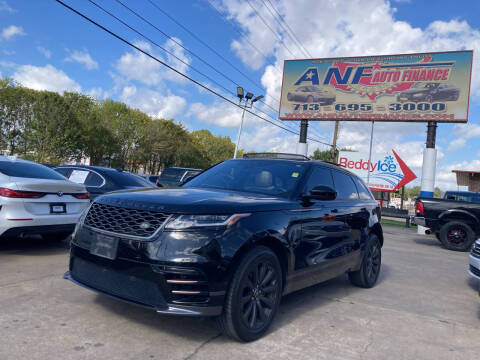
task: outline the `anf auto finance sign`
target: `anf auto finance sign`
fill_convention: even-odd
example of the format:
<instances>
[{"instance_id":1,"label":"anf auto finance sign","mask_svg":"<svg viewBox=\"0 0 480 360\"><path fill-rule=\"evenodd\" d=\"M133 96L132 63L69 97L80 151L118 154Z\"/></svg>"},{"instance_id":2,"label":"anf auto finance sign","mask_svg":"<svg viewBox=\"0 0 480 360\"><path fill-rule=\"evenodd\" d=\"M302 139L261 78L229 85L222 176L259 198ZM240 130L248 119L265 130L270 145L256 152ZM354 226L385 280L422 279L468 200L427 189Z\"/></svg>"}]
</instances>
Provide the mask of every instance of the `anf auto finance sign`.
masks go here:
<instances>
[{"instance_id":1,"label":"anf auto finance sign","mask_svg":"<svg viewBox=\"0 0 480 360\"><path fill-rule=\"evenodd\" d=\"M368 153L341 151L339 155L339 164L363 179L366 184L367 182L368 173L370 173L370 190L389 192L394 192L403 186L414 180L416 176L394 150L392 150L393 156L389 154L372 154L371 161L368 160Z\"/></svg>"},{"instance_id":2,"label":"anf auto finance sign","mask_svg":"<svg viewBox=\"0 0 480 360\"><path fill-rule=\"evenodd\" d=\"M393 121L401 122L410 121L467 122L473 51L457 51L451 52L426 53L380 56L333 58L297 60L285 60L279 118L283 120L297 120L301 119L316 120Z\"/></svg>"}]
</instances>

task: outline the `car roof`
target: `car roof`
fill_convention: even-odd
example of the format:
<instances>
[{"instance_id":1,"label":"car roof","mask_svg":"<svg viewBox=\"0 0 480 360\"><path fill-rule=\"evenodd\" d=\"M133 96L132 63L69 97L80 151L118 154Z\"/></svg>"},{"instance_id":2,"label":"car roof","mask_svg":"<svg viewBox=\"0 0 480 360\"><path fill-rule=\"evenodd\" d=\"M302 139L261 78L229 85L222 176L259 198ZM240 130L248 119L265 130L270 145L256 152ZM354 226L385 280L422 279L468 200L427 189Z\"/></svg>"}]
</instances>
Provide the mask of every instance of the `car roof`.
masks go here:
<instances>
[{"instance_id":1,"label":"car roof","mask_svg":"<svg viewBox=\"0 0 480 360\"><path fill-rule=\"evenodd\" d=\"M447 194L451 194L468 195L476 195L480 194L479 192L465 191L448 190L444 193Z\"/></svg>"},{"instance_id":2,"label":"car roof","mask_svg":"<svg viewBox=\"0 0 480 360\"><path fill-rule=\"evenodd\" d=\"M203 171L202 169L194 168L177 167L167 167L169 168L165 168L164 170L169 169L175 169L191 171Z\"/></svg>"},{"instance_id":3,"label":"car roof","mask_svg":"<svg viewBox=\"0 0 480 360\"><path fill-rule=\"evenodd\" d=\"M122 169L118 169L103 167L98 166L80 165L57 165L59 166L55 166L55 168L67 168L65 167L76 168L91 169L100 172L123 172L123 170Z\"/></svg>"},{"instance_id":4,"label":"car roof","mask_svg":"<svg viewBox=\"0 0 480 360\"><path fill-rule=\"evenodd\" d=\"M39 164L31 161L25 160L15 156L5 156L1 155L0 157L0 161L17 162L23 162L28 163ZM41 165L40 163L39 165Z\"/></svg>"}]
</instances>

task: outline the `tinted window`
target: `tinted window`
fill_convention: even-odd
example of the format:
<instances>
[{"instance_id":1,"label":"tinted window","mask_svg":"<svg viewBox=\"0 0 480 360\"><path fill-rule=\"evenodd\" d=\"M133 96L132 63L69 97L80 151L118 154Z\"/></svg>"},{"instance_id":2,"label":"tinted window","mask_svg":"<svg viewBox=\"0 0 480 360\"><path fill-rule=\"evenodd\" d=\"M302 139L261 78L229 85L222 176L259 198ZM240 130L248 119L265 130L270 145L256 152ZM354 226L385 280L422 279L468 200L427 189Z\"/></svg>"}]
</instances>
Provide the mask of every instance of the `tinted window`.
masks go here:
<instances>
[{"instance_id":1,"label":"tinted window","mask_svg":"<svg viewBox=\"0 0 480 360\"><path fill-rule=\"evenodd\" d=\"M55 168L54 170L61 174L62 175L68 178L68 173L70 172L70 168Z\"/></svg>"},{"instance_id":2,"label":"tinted window","mask_svg":"<svg viewBox=\"0 0 480 360\"><path fill-rule=\"evenodd\" d=\"M104 182L104 179L96 173L89 171L89 173L86 179L84 184L87 186L98 187L102 186Z\"/></svg>"},{"instance_id":3,"label":"tinted window","mask_svg":"<svg viewBox=\"0 0 480 360\"><path fill-rule=\"evenodd\" d=\"M370 191L365 184L361 180L357 178L353 178L355 183L357 186L357 188L360 199L373 199L373 197Z\"/></svg>"},{"instance_id":4,"label":"tinted window","mask_svg":"<svg viewBox=\"0 0 480 360\"><path fill-rule=\"evenodd\" d=\"M186 187L213 188L256 193L279 196L288 196L295 188L301 179L305 171L305 165L293 162L264 160L230 160L219 164L202 173L184 185Z\"/></svg>"},{"instance_id":5,"label":"tinted window","mask_svg":"<svg viewBox=\"0 0 480 360\"><path fill-rule=\"evenodd\" d=\"M185 171L184 169L168 168L163 170L159 178L161 180L180 181Z\"/></svg>"},{"instance_id":6,"label":"tinted window","mask_svg":"<svg viewBox=\"0 0 480 360\"><path fill-rule=\"evenodd\" d=\"M330 169L322 167L315 167L310 175L308 180L305 186L304 193L309 194L311 190L315 187L323 185L328 187L334 188L331 171Z\"/></svg>"},{"instance_id":7,"label":"tinted window","mask_svg":"<svg viewBox=\"0 0 480 360\"><path fill-rule=\"evenodd\" d=\"M34 163L19 161L0 161L0 172L8 176L14 177L29 178L42 179L61 180L65 180L65 178L54 170L42 165Z\"/></svg>"},{"instance_id":8,"label":"tinted window","mask_svg":"<svg viewBox=\"0 0 480 360\"><path fill-rule=\"evenodd\" d=\"M152 185L145 180L139 176L126 172L117 171L119 172L109 171L108 174L109 178L116 184L120 186L133 187L151 187Z\"/></svg>"},{"instance_id":9,"label":"tinted window","mask_svg":"<svg viewBox=\"0 0 480 360\"><path fill-rule=\"evenodd\" d=\"M358 195L356 187L350 175L342 172L337 171L333 171L333 175L335 186L337 193L337 200L347 200L358 199Z\"/></svg>"}]
</instances>

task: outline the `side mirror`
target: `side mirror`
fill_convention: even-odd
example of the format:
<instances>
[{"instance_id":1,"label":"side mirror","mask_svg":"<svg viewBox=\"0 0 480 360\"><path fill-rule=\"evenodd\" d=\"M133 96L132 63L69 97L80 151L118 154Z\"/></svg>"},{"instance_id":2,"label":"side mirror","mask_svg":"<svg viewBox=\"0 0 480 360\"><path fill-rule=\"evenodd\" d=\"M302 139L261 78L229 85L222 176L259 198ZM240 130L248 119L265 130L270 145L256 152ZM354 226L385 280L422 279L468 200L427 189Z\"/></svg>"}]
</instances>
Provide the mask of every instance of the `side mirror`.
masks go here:
<instances>
[{"instance_id":1,"label":"side mirror","mask_svg":"<svg viewBox=\"0 0 480 360\"><path fill-rule=\"evenodd\" d=\"M336 200L337 192L332 188L331 187L322 185L323 186L318 186L313 188L307 196L312 199L326 201Z\"/></svg>"}]
</instances>

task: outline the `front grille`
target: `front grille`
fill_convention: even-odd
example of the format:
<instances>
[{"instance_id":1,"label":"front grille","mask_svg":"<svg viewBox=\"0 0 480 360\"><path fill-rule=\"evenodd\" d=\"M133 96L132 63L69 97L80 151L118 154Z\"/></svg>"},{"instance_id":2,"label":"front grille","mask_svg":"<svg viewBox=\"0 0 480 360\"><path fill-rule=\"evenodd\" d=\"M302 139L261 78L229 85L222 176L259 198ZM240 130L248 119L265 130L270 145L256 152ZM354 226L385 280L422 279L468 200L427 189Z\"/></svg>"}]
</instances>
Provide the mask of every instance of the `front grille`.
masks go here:
<instances>
[{"instance_id":1,"label":"front grille","mask_svg":"<svg viewBox=\"0 0 480 360\"><path fill-rule=\"evenodd\" d=\"M87 214L84 224L90 227L119 234L128 235L147 238L151 236L161 227L168 217L168 214L152 211L132 209L98 203L94 203Z\"/></svg>"},{"instance_id":2,"label":"front grille","mask_svg":"<svg viewBox=\"0 0 480 360\"><path fill-rule=\"evenodd\" d=\"M480 269L477 268L471 265L470 266L470 272L475 275L480 277Z\"/></svg>"},{"instance_id":3,"label":"front grille","mask_svg":"<svg viewBox=\"0 0 480 360\"><path fill-rule=\"evenodd\" d=\"M145 272L151 273L150 268L144 269L139 267L128 270L118 270L113 267L100 262L96 263L88 261L78 257L73 257L71 267L71 276L76 280L90 287L121 298L127 300L153 307L159 307L166 304L162 295L158 284L145 278L148 274Z\"/></svg>"},{"instance_id":4,"label":"front grille","mask_svg":"<svg viewBox=\"0 0 480 360\"><path fill-rule=\"evenodd\" d=\"M475 257L480 258L480 243L478 243L476 242L473 247L471 253L471 255Z\"/></svg>"}]
</instances>

